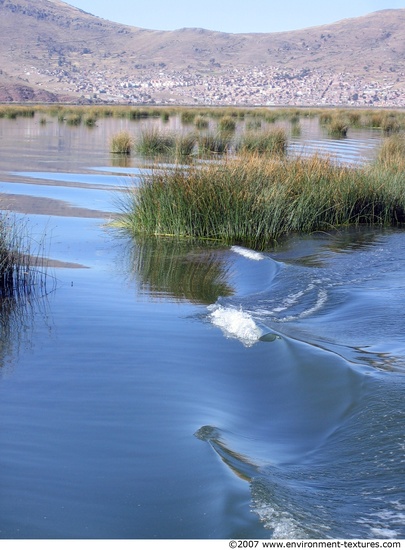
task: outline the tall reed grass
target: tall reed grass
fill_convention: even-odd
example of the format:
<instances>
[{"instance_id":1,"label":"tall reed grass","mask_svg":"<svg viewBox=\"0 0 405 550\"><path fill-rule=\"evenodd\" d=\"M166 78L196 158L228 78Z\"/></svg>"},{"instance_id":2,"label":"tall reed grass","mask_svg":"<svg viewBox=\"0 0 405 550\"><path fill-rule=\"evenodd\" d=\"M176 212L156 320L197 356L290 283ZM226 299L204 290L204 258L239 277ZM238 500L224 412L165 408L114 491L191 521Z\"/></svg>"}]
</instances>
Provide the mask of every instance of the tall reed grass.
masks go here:
<instances>
[{"instance_id":1,"label":"tall reed grass","mask_svg":"<svg viewBox=\"0 0 405 550\"><path fill-rule=\"evenodd\" d=\"M136 150L141 154L147 156L173 156L177 157L188 156L192 154L194 150L196 142L196 138L193 133L179 134L161 132L157 129L153 128L144 130L136 143Z\"/></svg>"},{"instance_id":2,"label":"tall reed grass","mask_svg":"<svg viewBox=\"0 0 405 550\"><path fill-rule=\"evenodd\" d=\"M133 146L133 138L129 132L124 130L112 136L110 143L110 151L115 154L126 154L126 155L130 154Z\"/></svg>"},{"instance_id":3,"label":"tall reed grass","mask_svg":"<svg viewBox=\"0 0 405 550\"><path fill-rule=\"evenodd\" d=\"M223 154L228 152L231 148L232 144L232 137L227 133L214 133L210 132L203 135L198 136L197 142L198 144L198 150L201 155L219 154Z\"/></svg>"},{"instance_id":4,"label":"tall reed grass","mask_svg":"<svg viewBox=\"0 0 405 550\"><path fill-rule=\"evenodd\" d=\"M42 247L43 243L37 243L37 250L33 251L32 242L24 222L18 220L10 214L1 213L0 216L0 299L12 297L26 296L34 292L38 286L45 290L46 282L46 276L45 261L42 255Z\"/></svg>"},{"instance_id":5,"label":"tall reed grass","mask_svg":"<svg viewBox=\"0 0 405 550\"><path fill-rule=\"evenodd\" d=\"M222 117L218 120L218 125L219 131L233 132L236 128L236 121L234 117L232 116L227 115Z\"/></svg>"},{"instance_id":6,"label":"tall reed grass","mask_svg":"<svg viewBox=\"0 0 405 550\"><path fill-rule=\"evenodd\" d=\"M271 157L254 154L247 154L234 159L225 158L222 162L191 167L187 170L179 168L165 171L157 171L151 178L145 177L137 190L128 191L127 200L118 225L134 235L166 235L217 240L228 244L239 243L263 250L283 235L293 232L308 232L330 229L349 224L376 224L385 225L405 223L405 172L398 169L388 170L380 159L370 166L354 167L339 164L332 159L317 156L302 158Z\"/></svg>"},{"instance_id":7,"label":"tall reed grass","mask_svg":"<svg viewBox=\"0 0 405 550\"><path fill-rule=\"evenodd\" d=\"M288 139L286 131L282 128L276 128L265 131L251 131L242 135L236 147L237 151L244 153L255 153L260 154L281 155L285 153L288 143Z\"/></svg>"}]
</instances>

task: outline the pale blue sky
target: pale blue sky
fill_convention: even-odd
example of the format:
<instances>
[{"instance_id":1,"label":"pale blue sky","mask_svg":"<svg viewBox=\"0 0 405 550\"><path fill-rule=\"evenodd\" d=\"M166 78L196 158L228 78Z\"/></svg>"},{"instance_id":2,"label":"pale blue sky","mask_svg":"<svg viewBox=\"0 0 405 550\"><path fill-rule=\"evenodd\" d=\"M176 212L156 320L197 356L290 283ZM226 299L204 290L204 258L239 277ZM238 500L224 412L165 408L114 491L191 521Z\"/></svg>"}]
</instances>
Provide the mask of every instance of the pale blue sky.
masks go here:
<instances>
[{"instance_id":1,"label":"pale blue sky","mask_svg":"<svg viewBox=\"0 0 405 550\"><path fill-rule=\"evenodd\" d=\"M344 19L364 15L381 9L398 8L405 8L405 0L341 0L334 2L326 0L248 0L244 1L234 0L89 0L67 0L69 4L105 19L148 29L171 30L187 27L199 27L212 30L235 33L246 32L276 32L303 28L331 23Z\"/></svg>"}]
</instances>

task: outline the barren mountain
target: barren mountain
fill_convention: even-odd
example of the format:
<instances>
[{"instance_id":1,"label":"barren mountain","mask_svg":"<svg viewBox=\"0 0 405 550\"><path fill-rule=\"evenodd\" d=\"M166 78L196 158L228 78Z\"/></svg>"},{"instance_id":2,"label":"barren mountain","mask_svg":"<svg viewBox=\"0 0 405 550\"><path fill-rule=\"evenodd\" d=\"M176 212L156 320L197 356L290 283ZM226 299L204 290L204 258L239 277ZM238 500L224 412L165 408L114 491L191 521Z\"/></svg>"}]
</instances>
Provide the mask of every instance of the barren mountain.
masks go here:
<instances>
[{"instance_id":1,"label":"barren mountain","mask_svg":"<svg viewBox=\"0 0 405 550\"><path fill-rule=\"evenodd\" d=\"M182 29L174 31L155 31L113 23L87 13L59 0L0 0L0 101L91 101L243 103L372 103L405 105L405 9L379 11L362 17L342 20L337 23L288 32L251 34L231 34L199 29Z\"/></svg>"}]
</instances>

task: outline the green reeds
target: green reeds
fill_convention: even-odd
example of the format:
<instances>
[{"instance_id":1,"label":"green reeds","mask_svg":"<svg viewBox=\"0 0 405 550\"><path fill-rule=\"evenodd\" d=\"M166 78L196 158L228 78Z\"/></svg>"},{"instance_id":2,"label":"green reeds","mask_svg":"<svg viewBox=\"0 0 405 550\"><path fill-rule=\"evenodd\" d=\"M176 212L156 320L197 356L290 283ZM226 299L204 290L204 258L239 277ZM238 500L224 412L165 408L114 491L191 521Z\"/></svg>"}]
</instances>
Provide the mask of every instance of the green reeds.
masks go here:
<instances>
[{"instance_id":1,"label":"green reeds","mask_svg":"<svg viewBox=\"0 0 405 550\"><path fill-rule=\"evenodd\" d=\"M175 148L175 136L170 134L163 133L156 129L145 129L141 134L135 145L137 152L146 156L152 156L168 154Z\"/></svg>"},{"instance_id":2,"label":"green reeds","mask_svg":"<svg viewBox=\"0 0 405 550\"><path fill-rule=\"evenodd\" d=\"M31 240L25 226L23 221L19 221L10 214L0 214L0 300L7 297L16 297L29 295L35 291L39 285L44 291L46 284L46 274L43 270L45 261L37 251L34 255L31 245Z\"/></svg>"},{"instance_id":3,"label":"green reeds","mask_svg":"<svg viewBox=\"0 0 405 550\"><path fill-rule=\"evenodd\" d=\"M196 139L193 133L185 134L179 134L165 133L153 128L144 130L136 144L136 148L139 153L146 156L174 156L178 157L191 155L195 149Z\"/></svg>"},{"instance_id":4,"label":"green reeds","mask_svg":"<svg viewBox=\"0 0 405 550\"><path fill-rule=\"evenodd\" d=\"M270 130L264 131L248 132L242 136L237 146L237 150L243 153L255 153L260 154L281 155L285 153L288 142L286 131L282 128L275 128Z\"/></svg>"},{"instance_id":5,"label":"green reeds","mask_svg":"<svg viewBox=\"0 0 405 550\"><path fill-rule=\"evenodd\" d=\"M341 165L330 159L318 157L301 158L271 157L251 154L217 163L194 167L184 170L179 167L172 170L156 171L151 178L144 178L139 188L129 192L125 210L118 224L134 235L166 235L217 240L229 244L239 243L258 249L264 249L281 236L293 232L309 232L319 230L329 230L347 224L396 224L405 222L405 176L403 171L387 171L381 161L372 166L354 167Z\"/></svg>"},{"instance_id":6,"label":"green reeds","mask_svg":"<svg viewBox=\"0 0 405 550\"><path fill-rule=\"evenodd\" d=\"M235 116L228 115L224 115L226 116L221 117L218 122L218 127L221 132L233 132L236 128L236 121L234 117Z\"/></svg>"},{"instance_id":7,"label":"green reeds","mask_svg":"<svg viewBox=\"0 0 405 550\"><path fill-rule=\"evenodd\" d=\"M177 157L186 157L192 155L194 151L196 143L196 138L194 134L190 133L191 134L187 134L176 136L175 141L175 145L174 152Z\"/></svg>"},{"instance_id":8,"label":"green reeds","mask_svg":"<svg viewBox=\"0 0 405 550\"><path fill-rule=\"evenodd\" d=\"M375 166L382 166L385 170L390 171L405 172L405 133L397 133L383 140L376 161Z\"/></svg>"},{"instance_id":9,"label":"green reeds","mask_svg":"<svg viewBox=\"0 0 405 550\"><path fill-rule=\"evenodd\" d=\"M201 155L214 154L222 154L227 153L230 149L232 144L232 140L228 133L207 133L209 134L202 135L198 137L198 150Z\"/></svg>"},{"instance_id":10,"label":"green reeds","mask_svg":"<svg viewBox=\"0 0 405 550\"><path fill-rule=\"evenodd\" d=\"M347 116L344 111L331 110L333 111L325 111L320 113L319 118L319 123L325 127L327 131L331 136L338 137L346 137L349 126L349 121Z\"/></svg>"},{"instance_id":11,"label":"green reeds","mask_svg":"<svg viewBox=\"0 0 405 550\"><path fill-rule=\"evenodd\" d=\"M123 154L127 155L131 153L131 150L133 146L133 139L131 135L126 131L122 131L112 136L110 144L110 149L111 153L118 154Z\"/></svg>"},{"instance_id":12,"label":"green reeds","mask_svg":"<svg viewBox=\"0 0 405 550\"><path fill-rule=\"evenodd\" d=\"M208 120L207 116L201 115L197 115L194 121L195 126L199 129L203 129L208 128L209 124L209 120Z\"/></svg>"},{"instance_id":13,"label":"green reeds","mask_svg":"<svg viewBox=\"0 0 405 550\"><path fill-rule=\"evenodd\" d=\"M81 124L82 120L82 113L71 113L73 114L69 114L65 120L66 120L66 124L70 125L71 126L78 126Z\"/></svg>"},{"instance_id":14,"label":"green reeds","mask_svg":"<svg viewBox=\"0 0 405 550\"><path fill-rule=\"evenodd\" d=\"M181 113L180 117L182 124L192 124L194 121L196 117L196 112L192 110L186 110L182 112Z\"/></svg>"},{"instance_id":15,"label":"green reeds","mask_svg":"<svg viewBox=\"0 0 405 550\"><path fill-rule=\"evenodd\" d=\"M344 120L338 119L340 118L336 118L331 120L329 124L327 125L327 129L328 133L332 136L339 137L344 137L347 135L348 129L348 123Z\"/></svg>"}]
</instances>

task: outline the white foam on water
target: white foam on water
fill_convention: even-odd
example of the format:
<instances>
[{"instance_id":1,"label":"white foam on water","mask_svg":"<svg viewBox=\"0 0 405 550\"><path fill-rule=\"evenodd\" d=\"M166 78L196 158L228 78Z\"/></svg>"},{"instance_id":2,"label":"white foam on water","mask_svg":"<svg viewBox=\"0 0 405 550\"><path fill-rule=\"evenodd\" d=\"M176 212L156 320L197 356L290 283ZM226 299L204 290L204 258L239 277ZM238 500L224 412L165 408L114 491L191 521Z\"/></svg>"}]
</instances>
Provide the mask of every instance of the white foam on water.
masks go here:
<instances>
[{"instance_id":1,"label":"white foam on water","mask_svg":"<svg viewBox=\"0 0 405 550\"><path fill-rule=\"evenodd\" d=\"M371 528L371 533L375 538L384 539L398 538L398 533L395 531L390 529L384 528Z\"/></svg>"},{"instance_id":2,"label":"white foam on water","mask_svg":"<svg viewBox=\"0 0 405 550\"><path fill-rule=\"evenodd\" d=\"M253 500L253 510L258 516L260 520L266 529L272 530L272 539L304 539L308 538L306 533L292 516L287 511L278 509L278 507L270 505L268 502L262 502L259 500Z\"/></svg>"},{"instance_id":3,"label":"white foam on water","mask_svg":"<svg viewBox=\"0 0 405 550\"><path fill-rule=\"evenodd\" d=\"M371 535L376 538L386 538L391 539L400 537L402 528L405 523L405 505L397 501L387 503L392 506L390 509L383 509L376 513L371 514L370 516L361 518L358 522L369 527Z\"/></svg>"},{"instance_id":4,"label":"white foam on water","mask_svg":"<svg viewBox=\"0 0 405 550\"><path fill-rule=\"evenodd\" d=\"M270 309L258 308L255 312L258 316L267 317L275 315L279 322L286 322L298 320L309 316L315 313L323 307L328 300L328 294L326 289L317 289L315 285L311 283L304 289L290 294L284 298L282 300L279 304ZM316 290L317 294L315 303L297 313L281 317L280 314L287 312L300 304L307 295L314 290Z\"/></svg>"},{"instance_id":5,"label":"white foam on water","mask_svg":"<svg viewBox=\"0 0 405 550\"><path fill-rule=\"evenodd\" d=\"M283 318L279 320L283 322L292 321L304 318L309 316L315 313L322 308L328 299L328 294L326 290L322 289L318 290L317 300L313 306L308 308L296 315L292 315Z\"/></svg>"},{"instance_id":6,"label":"white foam on water","mask_svg":"<svg viewBox=\"0 0 405 550\"><path fill-rule=\"evenodd\" d=\"M255 261L259 261L264 259L265 257L264 255L260 253L243 247L237 246L233 246L232 245L231 250L240 255L247 258Z\"/></svg>"},{"instance_id":7,"label":"white foam on water","mask_svg":"<svg viewBox=\"0 0 405 550\"><path fill-rule=\"evenodd\" d=\"M235 338L242 342L245 346L249 347L253 345L259 340L263 333L250 315L242 310L229 307L225 307L215 304L207 308L210 311L209 318L213 325L220 328L227 338Z\"/></svg>"}]
</instances>

